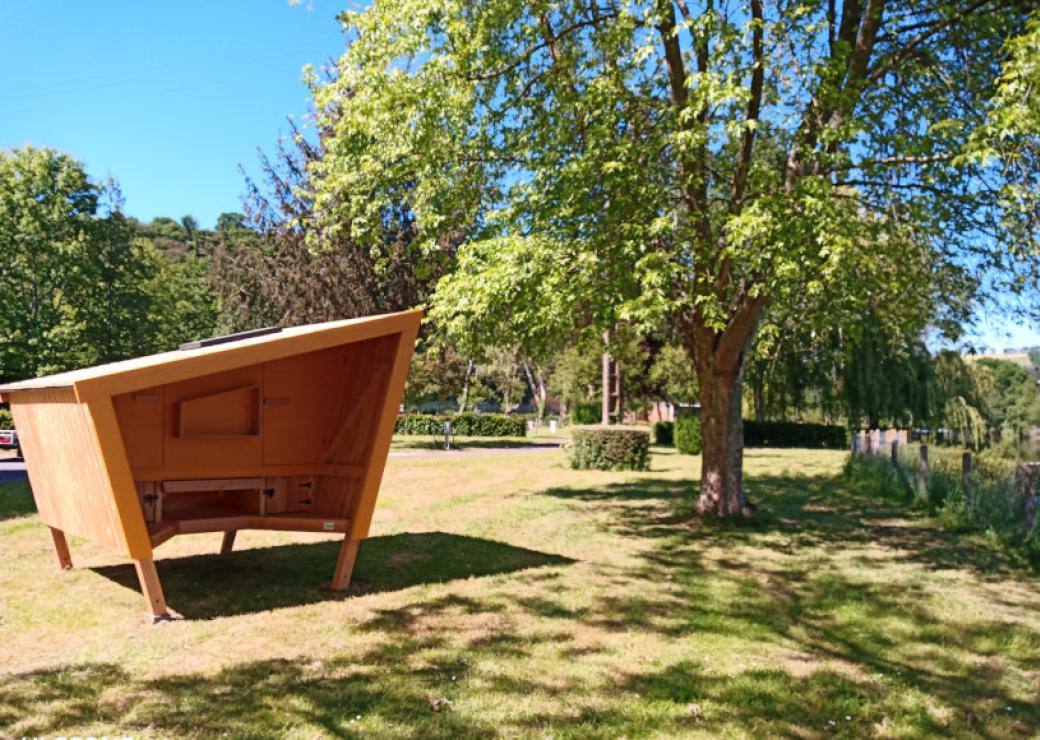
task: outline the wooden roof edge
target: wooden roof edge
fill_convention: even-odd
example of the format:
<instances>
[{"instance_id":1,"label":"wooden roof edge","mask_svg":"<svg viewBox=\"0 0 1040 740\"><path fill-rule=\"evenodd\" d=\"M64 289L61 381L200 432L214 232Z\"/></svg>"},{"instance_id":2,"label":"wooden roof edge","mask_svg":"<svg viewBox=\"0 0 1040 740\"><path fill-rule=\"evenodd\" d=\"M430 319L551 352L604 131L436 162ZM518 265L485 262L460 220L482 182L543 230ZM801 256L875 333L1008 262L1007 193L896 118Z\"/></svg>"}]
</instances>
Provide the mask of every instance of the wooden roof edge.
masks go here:
<instances>
[{"instance_id":1,"label":"wooden roof edge","mask_svg":"<svg viewBox=\"0 0 1040 740\"><path fill-rule=\"evenodd\" d=\"M73 389L78 403L84 403L111 396L177 381L196 376L229 370L257 363L397 333L419 325L424 311L420 308L338 322L325 322L333 325L321 328L321 323L292 327L283 332L195 350L176 351L141 357L107 366L98 366L95 374L83 374L90 368L50 377L57 381L49 386L45 377L0 387L0 399L9 400L9 394L55 388ZM293 332L292 329L307 329L311 327L315 330ZM65 380L62 375L72 376Z\"/></svg>"}]
</instances>

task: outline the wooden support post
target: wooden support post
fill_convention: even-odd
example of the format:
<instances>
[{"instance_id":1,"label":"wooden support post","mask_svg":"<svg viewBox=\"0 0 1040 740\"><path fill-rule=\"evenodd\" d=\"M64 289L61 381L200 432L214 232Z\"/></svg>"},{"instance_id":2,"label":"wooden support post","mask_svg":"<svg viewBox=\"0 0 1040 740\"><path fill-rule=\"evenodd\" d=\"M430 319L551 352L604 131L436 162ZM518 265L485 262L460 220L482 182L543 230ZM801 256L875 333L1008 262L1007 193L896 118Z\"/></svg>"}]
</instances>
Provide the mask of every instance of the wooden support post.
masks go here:
<instances>
[{"instance_id":1,"label":"wooden support post","mask_svg":"<svg viewBox=\"0 0 1040 740\"><path fill-rule=\"evenodd\" d=\"M972 456L971 452L965 451L962 456L962 486L964 493L964 498L966 506L971 509L973 505L972 489L971 482Z\"/></svg>"},{"instance_id":2,"label":"wooden support post","mask_svg":"<svg viewBox=\"0 0 1040 740\"><path fill-rule=\"evenodd\" d=\"M232 551L238 530L229 530L224 533L221 547L220 554L224 555L228 554Z\"/></svg>"},{"instance_id":3,"label":"wooden support post","mask_svg":"<svg viewBox=\"0 0 1040 740\"><path fill-rule=\"evenodd\" d=\"M928 501L928 448L926 444L921 444L919 450L918 490L918 497L924 501Z\"/></svg>"},{"instance_id":4,"label":"wooden support post","mask_svg":"<svg viewBox=\"0 0 1040 740\"><path fill-rule=\"evenodd\" d=\"M61 569L66 570L70 570L73 566L70 553L66 539L62 530L53 527L49 527L59 564Z\"/></svg>"},{"instance_id":5,"label":"wooden support post","mask_svg":"<svg viewBox=\"0 0 1040 740\"><path fill-rule=\"evenodd\" d=\"M134 561L142 592L147 603L151 619L153 623L170 619L154 561L150 559L142 559Z\"/></svg>"},{"instance_id":6,"label":"wooden support post","mask_svg":"<svg viewBox=\"0 0 1040 740\"><path fill-rule=\"evenodd\" d=\"M350 539L349 535L344 540L339 553L333 577L329 587L333 590L346 590L349 586L359 546L360 540Z\"/></svg>"},{"instance_id":7,"label":"wooden support post","mask_svg":"<svg viewBox=\"0 0 1040 740\"><path fill-rule=\"evenodd\" d=\"M897 439L894 436L890 445L890 449L891 463L894 468L898 468L898 446L899 444Z\"/></svg>"}]
</instances>

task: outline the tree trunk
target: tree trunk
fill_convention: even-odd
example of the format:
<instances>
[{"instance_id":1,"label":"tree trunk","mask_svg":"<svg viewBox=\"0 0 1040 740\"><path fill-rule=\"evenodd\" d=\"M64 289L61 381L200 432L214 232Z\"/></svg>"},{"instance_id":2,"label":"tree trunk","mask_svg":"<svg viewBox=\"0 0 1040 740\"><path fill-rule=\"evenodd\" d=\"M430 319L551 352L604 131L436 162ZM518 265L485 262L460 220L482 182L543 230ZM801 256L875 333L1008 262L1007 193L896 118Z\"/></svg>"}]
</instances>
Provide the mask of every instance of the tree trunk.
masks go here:
<instances>
[{"instance_id":1,"label":"tree trunk","mask_svg":"<svg viewBox=\"0 0 1040 740\"><path fill-rule=\"evenodd\" d=\"M470 359L467 364L467 367L464 379L464 383L461 396L459 400L459 413L465 413L468 402L471 380L475 364L474 360Z\"/></svg>"},{"instance_id":2,"label":"tree trunk","mask_svg":"<svg viewBox=\"0 0 1040 740\"><path fill-rule=\"evenodd\" d=\"M522 359L522 366L526 379L536 405L538 420L544 420L547 397L547 391L543 373L540 367L532 363L526 359Z\"/></svg>"},{"instance_id":3,"label":"tree trunk","mask_svg":"<svg viewBox=\"0 0 1040 740\"><path fill-rule=\"evenodd\" d=\"M742 365L735 374L717 375L701 379L701 413L702 467L698 507L699 512L725 517L751 513L753 509L743 491L742 471L743 459L743 427L741 403L742 399L743 369Z\"/></svg>"},{"instance_id":4,"label":"tree trunk","mask_svg":"<svg viewBox=\"0 0 1040 740\"><path fill-rule=\"evenodd\" d=\"M701 513L727 517L749 514L755 510L743 490L743 436L742 395L747 353L755 334L765 299L760 298L751 300L739 309L721 333L709 327L697 316L684 327L684 345L697 370L701 408L702 465L698 509Z\"/></svg>"}]
</instances>

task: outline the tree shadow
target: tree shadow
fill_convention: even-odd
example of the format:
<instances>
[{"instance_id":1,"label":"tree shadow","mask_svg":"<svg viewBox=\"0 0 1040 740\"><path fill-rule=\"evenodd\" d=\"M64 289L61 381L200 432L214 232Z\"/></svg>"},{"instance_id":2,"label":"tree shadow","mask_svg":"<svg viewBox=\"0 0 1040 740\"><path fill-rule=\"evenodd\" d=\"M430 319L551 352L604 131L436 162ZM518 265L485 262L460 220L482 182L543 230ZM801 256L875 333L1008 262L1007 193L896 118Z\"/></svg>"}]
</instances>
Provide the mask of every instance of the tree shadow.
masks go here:
<instances>
[{"instance_id":1,"label":"tree shadow","mask_svg":"<svg viewBox=\"0 0 1040 740\"><path fill-rule=\"evenodd\" d=\"M320 588L329 581L342 542L336 540L235 551L226 555L215 554L156 560L157 568L169 606L187 619L204 619L249 613L408 588L413 586L569 564L575 561L559 555L543 553L495 541L440 532L395 534L366 539L360 547L350 589L340 593ZM95 572L132 590L140 590L134 567L128 564L92 568Z\"/></svg>"},{"instance_id":2,"label":"tree shadow","mask_svg":"<svg viewBox=\"0 0 1040 740\"><path fill-rule=\"evenodd\" d=\"M724 522L696 516L695 482L644 477L592 488L551 488L542 493L547 496L591 503L616 515L605 524L610 531L627 536L665 538L681 537L684 541L720 546L753 545L769 534L771 548L791 550L816 547L838 551L852 546L879 545L896 552L903 558L932 570L962 569L985 581L1027 576L1031 572L995 545L938 528L921 513L899 500L864 496L851 489L843 476L812 476L793 474L777 476L747 476L746 486L757 510L752 517Z\"/></svg>"}]
</instances>

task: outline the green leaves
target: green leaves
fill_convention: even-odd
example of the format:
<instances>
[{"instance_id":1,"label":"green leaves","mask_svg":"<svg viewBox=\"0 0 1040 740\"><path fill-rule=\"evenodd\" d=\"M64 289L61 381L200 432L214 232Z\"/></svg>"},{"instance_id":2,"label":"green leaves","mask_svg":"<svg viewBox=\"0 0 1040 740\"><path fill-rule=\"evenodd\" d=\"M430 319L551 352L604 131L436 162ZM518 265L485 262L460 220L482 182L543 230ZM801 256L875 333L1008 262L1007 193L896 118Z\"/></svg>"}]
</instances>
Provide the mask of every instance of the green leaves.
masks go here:
<instances>
[{"instance_id":1,"label":"green leaves","mask_svg":"<svg viewBox=\"0 0 1040 740\"><path fill-rule=\"evenodd\" d=\"M204 279L205 269L187 269L200 263L193 256L182 263L171 262L151 246L135 239L133 226L119 210L118 190L113 182L102 186L90 181L81 163L54 150L29 147L0 152L0 378L19 379L171 348L179 341L211 333L215 308Z\"/></svg>"}]
</instances>

